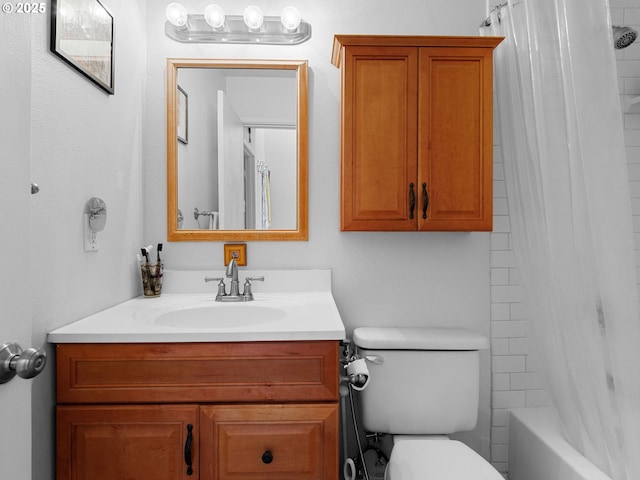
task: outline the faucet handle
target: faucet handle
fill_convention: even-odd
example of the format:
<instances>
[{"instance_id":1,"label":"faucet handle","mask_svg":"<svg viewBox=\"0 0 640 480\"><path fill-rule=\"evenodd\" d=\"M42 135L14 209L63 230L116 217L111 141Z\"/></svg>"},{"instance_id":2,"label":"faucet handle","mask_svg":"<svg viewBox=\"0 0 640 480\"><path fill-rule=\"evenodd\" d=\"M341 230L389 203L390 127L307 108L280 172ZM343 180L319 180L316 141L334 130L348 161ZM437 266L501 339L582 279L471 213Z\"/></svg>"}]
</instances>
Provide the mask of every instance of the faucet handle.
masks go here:
<instances>
[{"instance_id":1,"label":"faucet handle","mask_svg":"<svg viewBox=\"0 0 640 480\"><path fill-rule=\"evenodd\" d=\"M261 277L246 277L245 280L243 294L245 301L249 301L253 300L253 295L251 286L251 281L264 281L264 276L259 276Z\"/></svg>"},{"instance_id":2,"label":"faucet handle","mask_svg":"<svg viewBox=\"0 0 640 480\"><path fill-rule=\"evenodd\" d=\"M224 279L224 277L213 277L205 276L204 279L205 282L218 281L223 281Z\"/></svg>"},{"instance_id":3,"label":"faucet handle","mask_svg":"<svg viewBox=\"0 0 640 480\"><path fill-rule=\"evenodd\" d=\"M216 299L217 300L222 297L227 295L226 292L226 288L224 282L224 277L212 277L206 276L204 279L205 282L218 281L218 290L217 294Z\"/></svg>"}]
</instances>

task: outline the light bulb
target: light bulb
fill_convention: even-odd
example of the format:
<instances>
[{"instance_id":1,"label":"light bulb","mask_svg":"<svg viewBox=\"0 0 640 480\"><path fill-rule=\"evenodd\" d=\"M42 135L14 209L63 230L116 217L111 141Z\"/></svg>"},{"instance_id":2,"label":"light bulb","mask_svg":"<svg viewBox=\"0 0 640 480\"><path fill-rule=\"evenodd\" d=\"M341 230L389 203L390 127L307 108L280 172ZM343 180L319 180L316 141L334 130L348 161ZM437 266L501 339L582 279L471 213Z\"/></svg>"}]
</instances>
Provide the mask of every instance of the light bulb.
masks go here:
<instances>
[{"instance_id":1,"label":"light bulb","mask_svg":"<svg viewBox=\"0 0 640 480\"><path fill-rule=\"evenodd\" d=\"M263 21L263 14L261 10L256 6L248 6L244 11L243 19L250 31L256 31L260 29L262 25Z\"/></svg>"},{"instance_id":2,"label":"light bulb","mask_svg":"<svg viewBox=\"0 0 640 480\"><path fill-rule=\"evenodd\" d=\"M187 23L188 14L184 6L178 3L170 3L166 9L166 16L168 21L174 25L178 27L184 27Z\"/></svg>"},{"instance_id":3,"label":"light bulb","mask_svg":"<svg viewBox=\"0 0 640 480\"><path fill-rule=\"evenodd\" d=\"M219 6L214 4L210 4L205 8L204 12L204 16L205 20L211 27L215 29L219 29L223 27L225 22L225 14L223 9Z\"/></svg>"},{"instance_id":4,"label":"light bulb","mask_svg":"<svg viewBox=\"0 0 640 480\"><path fill-rule=\"evenodd\" d=\"M295 31L299 26L301 21L301 17L300 13L294 6L289 6L284 8L281 14L281 22L284 27L287 31Z\"/></svg>"}]
</instances>

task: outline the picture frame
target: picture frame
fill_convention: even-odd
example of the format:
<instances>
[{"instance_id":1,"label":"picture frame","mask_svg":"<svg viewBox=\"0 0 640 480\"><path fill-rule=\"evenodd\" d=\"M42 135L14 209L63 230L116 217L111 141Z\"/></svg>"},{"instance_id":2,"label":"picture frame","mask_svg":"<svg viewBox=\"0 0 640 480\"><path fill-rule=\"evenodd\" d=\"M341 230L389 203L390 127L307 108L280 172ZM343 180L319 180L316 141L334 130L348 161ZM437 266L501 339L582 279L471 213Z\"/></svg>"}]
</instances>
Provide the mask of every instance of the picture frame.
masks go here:
<instances>
[{"instance_id":1,"label":"picture frame","mask_svg":"<svg viewBox=\"0 0 640 480\"><path fill-rule=\"evenodd\" d=\"M188 95L183 88L178 85L177 100L178 107L177 112L178 116L177 121L177 137L180 142L184 144L188 144Z\"/></svg>"},{"instance_id":2,"label":"picture frame","mask_svg":"<svg viewBox=\"0 0 640 480\"><path fill-rule=\"evenodd\" d=\"M70 66L103 90L112 95L114 94L114 18L99 0L51 0L50 20L51 24L50 35L50 50Z\"/></svg>"}]
</instances>

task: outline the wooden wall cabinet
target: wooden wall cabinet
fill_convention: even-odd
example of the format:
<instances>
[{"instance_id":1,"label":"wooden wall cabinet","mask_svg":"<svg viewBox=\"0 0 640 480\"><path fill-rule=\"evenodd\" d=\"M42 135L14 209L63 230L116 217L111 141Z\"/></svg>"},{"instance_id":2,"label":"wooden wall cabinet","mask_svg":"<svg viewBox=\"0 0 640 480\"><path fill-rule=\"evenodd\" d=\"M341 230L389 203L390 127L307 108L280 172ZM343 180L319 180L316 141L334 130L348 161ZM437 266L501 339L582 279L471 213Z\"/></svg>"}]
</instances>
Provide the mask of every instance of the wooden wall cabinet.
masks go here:
<instances>
[{"instance_id":1,"label":"wooden wall cabinet","mask_svg":"<svg viewBox=\"0 0 640 480\"><path fill-rule=\"evenodd\" d=\"M194 344L62 344L57 346L57 479L146 480L255 480L338 480L338 341L312 341L307 342L208 343Z\"/></svg>"},{"instance_id":2,"label":"wooden wall cabinet","mask_svg":"<svg viewBox=\"0 0 640 480\"><path fill-rule=\"evenodd\" d=\"M345 231L490 231L492 227L492 142L493 49L503 39L492 37L369 36L363 35L335 35L332 63L341 69L341 229Z\"/></svg>"}]
</instances>

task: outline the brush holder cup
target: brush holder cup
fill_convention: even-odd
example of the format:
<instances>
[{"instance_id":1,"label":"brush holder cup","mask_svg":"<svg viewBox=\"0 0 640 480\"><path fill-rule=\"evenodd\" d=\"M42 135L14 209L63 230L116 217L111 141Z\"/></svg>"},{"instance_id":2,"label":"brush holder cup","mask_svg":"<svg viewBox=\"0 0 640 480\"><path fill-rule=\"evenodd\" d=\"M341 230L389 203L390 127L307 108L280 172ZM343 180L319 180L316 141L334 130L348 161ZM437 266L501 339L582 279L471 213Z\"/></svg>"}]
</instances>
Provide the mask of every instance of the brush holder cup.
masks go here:
<instances>
[{"instance_id":1,"label":"brush holder cup","mask_svg":"<svg viewBox=\"0 0 640 480\"><path fill-rule=\"evenodd\" d=\"M145 297L157 297L161 295L163 272L163 263L150 264L144 263L140 265L143 288L143 293Z\"/></svg>"}]
</instances>

